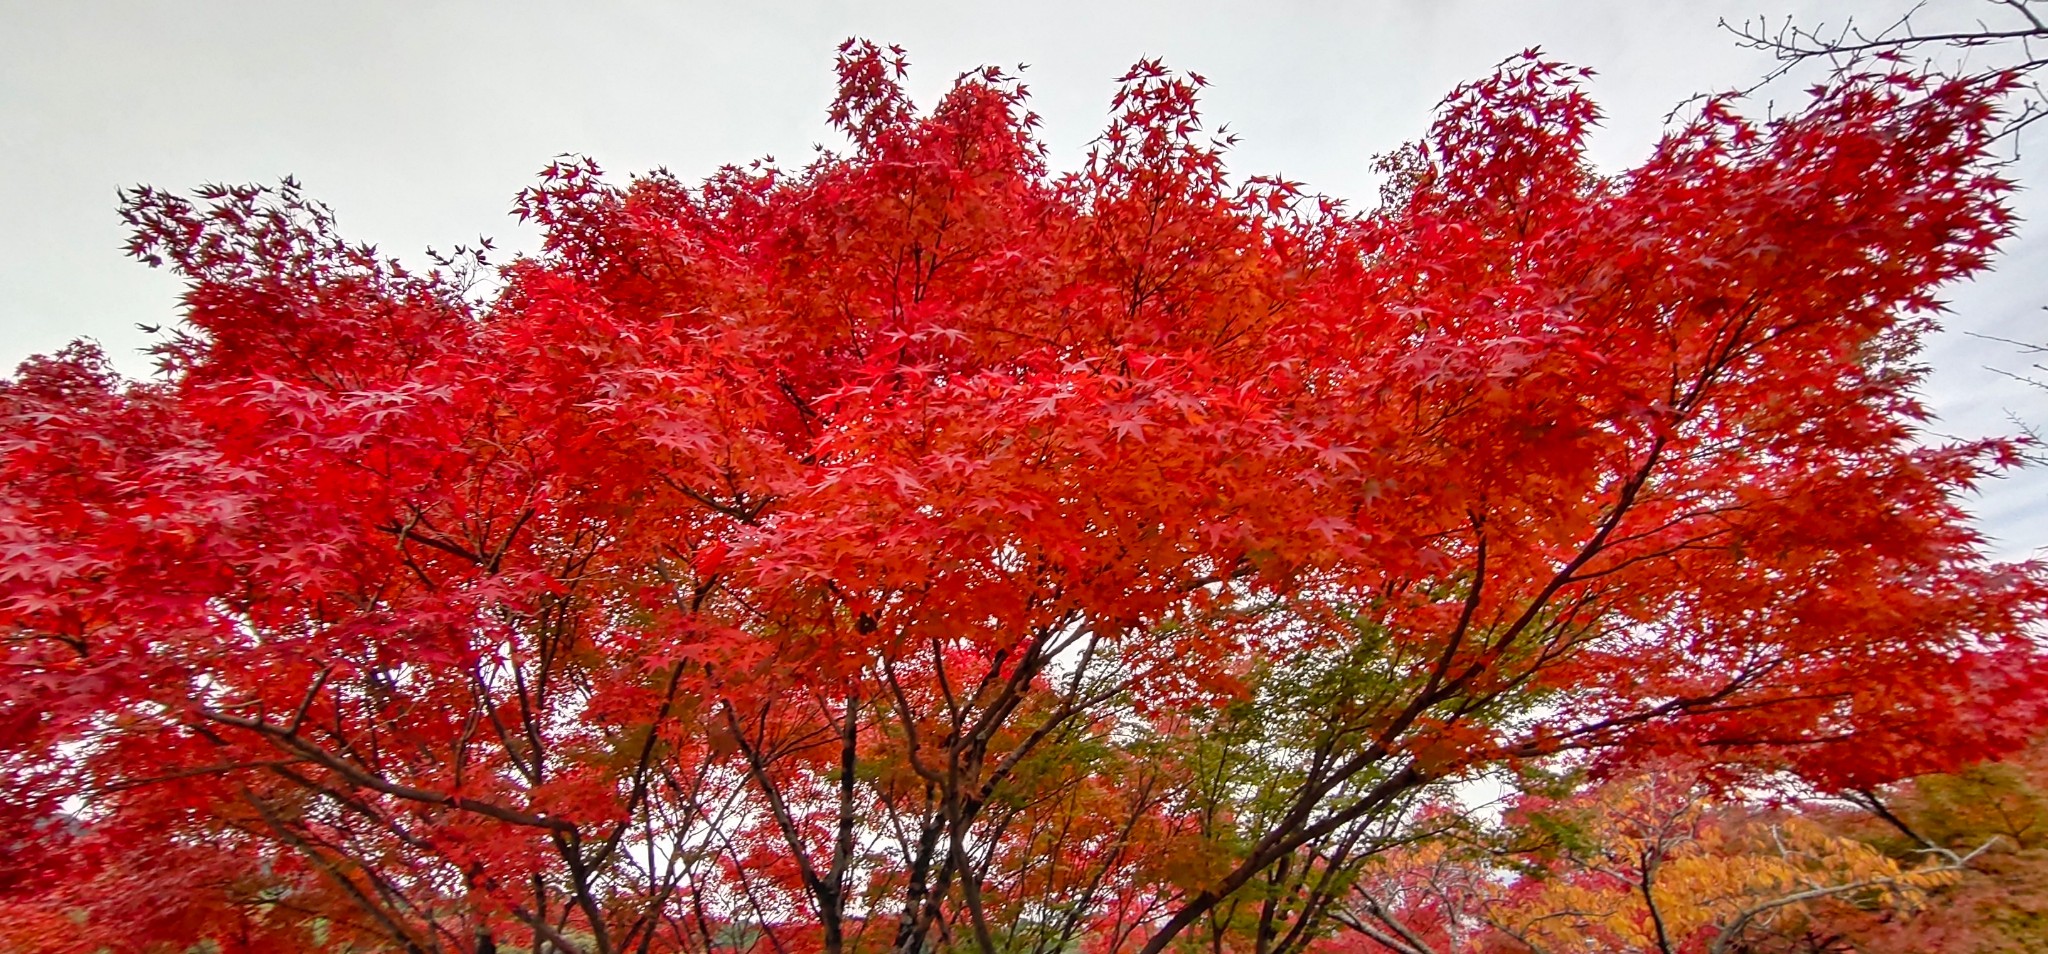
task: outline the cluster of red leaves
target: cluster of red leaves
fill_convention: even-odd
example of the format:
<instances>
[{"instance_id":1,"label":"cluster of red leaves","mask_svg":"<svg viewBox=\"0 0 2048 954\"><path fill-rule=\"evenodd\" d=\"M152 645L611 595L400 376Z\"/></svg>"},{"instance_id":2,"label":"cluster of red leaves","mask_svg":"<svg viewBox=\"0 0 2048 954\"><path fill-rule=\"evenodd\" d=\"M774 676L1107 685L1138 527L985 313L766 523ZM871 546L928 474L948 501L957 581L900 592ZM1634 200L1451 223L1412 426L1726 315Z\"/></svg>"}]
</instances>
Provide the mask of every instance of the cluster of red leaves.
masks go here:
<instances>
[{"instance_id":1,"label":"cluster of red leaves","mask_svg":"<svg viewBox=\"0 0 2048 954\"><path fill-rule=\"evenodd\" d=\"M689 187L660 172L618 187L581 160L552 165L519 206L547 235L544 253L506 265L488 302L342 241L296 186L131 193L132 252L187 279L185 329L162 347L159 379L119 381L89 346L26 363L0 394L0 850L11 917L0 945L27 950L179 950L203 938L237 952L379 945L422 952L532 942L592 951L979 944L1060 913L1096 947L1157 950L1299 847L1465 770L1575 750L1672 753L1802 772L1825 785L1872 782L2010 748L2044 717L2038 568L1987 565L1955 499L2012 448L1920 445L1910 362L1943 285L1980 269L2009 222L1984 156L1999 89L1902 75L1847 77L1794 116L1757 126L1717 101L1626 175L1595 176L1580 151L1597 114L1572 71L1529 56L1452 95L1426 141L1390 160L1386 204L1363 214L1275 179L1230 180L1195 111L1198 82L1146 62L1125 77L1110 126L1079 173L1049 174L1018 84L994 70L967 75L926 115L904 99L901 55L849 44L833 118L855 148L792 173L757 163ZM1379 693L1332 720L1321 751L1261 751L1299 779L1229 857L1167 879L1156 859L1193 812L1164 747L1250 691L1251 665L1341 656L1369 638Z\"/></svg>"}]
</instances>

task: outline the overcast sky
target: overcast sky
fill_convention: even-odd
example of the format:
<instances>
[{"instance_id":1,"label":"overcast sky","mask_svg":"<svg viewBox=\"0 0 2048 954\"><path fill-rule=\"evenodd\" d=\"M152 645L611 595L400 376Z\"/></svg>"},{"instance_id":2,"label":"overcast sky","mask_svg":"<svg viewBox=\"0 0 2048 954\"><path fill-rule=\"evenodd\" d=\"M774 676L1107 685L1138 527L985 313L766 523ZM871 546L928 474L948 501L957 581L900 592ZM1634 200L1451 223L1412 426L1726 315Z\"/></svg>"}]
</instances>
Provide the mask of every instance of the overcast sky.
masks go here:
<instances>
[{"instance_id":1,"label":"overcast sky","mask_svg":"<svg viewBox=\"0 0 2048 954\"><path fill-rule=\"evenodd\" d=\"M701 2L185 2L0 0L0 371L80 336L98 339L130 374L147 373L138 325L174 318L177 281L124 258L115 190L138 182L181 191L204 182L270 182L289 174L335 208L344 234L405 259L488 234L509 250L533 248L534 236L508 217L512 196L558 153L591 155L616 177L663 165L688 178L767 154L799 166L819 143L838 145L823 117L833 92L832 52L849 35L907 47L916 99L928 105L956 74L982 64L1030 65L1024 73L1057 167L1068 169L1103 122L1116 75L1145 55L1207 76L1206 116L1242 137L1231 161L1237 173L1276 173L1366 204L1375 193L1370 157L1421 134L1446 91L1528 46L1598 71L1591 88L1607 115L1592 154L1610 172L1639 162L1672 107L1692 94L1749 85L1773 65L1715 26L1760 15L1837 23L1851 11L1874 22L1902 6L1893 0L1466 2L1235 3ZM2012 430L2011 415L2048 426L2048 396L1988 369L2026 371L2029 356L1964 332L2047 342L2048 254L2048 202L2027 190L2015 200L2028 222L1989 276L1949 294L1955 312L1928 355L1937 433L1964 437ZM1970 503L2000 553L2018 558L2048 547L2048 470L1999 481ZM2021 185L2048 186L2048 131L2035 131L2033 155L2014 167ZM1992 11L1977 0L1933 0L1963 15ZM1799 98L1789 86L1759 96L1788 103Z\"/></svg>"}]
</instances>

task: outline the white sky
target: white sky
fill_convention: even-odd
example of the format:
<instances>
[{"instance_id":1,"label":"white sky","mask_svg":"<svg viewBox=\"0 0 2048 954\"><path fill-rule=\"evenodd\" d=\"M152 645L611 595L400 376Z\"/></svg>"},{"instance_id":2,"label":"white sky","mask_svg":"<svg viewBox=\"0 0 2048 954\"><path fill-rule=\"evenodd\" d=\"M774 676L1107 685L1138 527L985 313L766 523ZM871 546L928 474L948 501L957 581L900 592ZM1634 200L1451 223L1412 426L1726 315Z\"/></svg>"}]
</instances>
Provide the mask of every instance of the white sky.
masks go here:
<instances>
[{"instance_id":1,"label":"white sky","mask_svg":"<svg viewBox=\"0 0 2048 954\"><path fill-rule=\"evenodd\" d=\"M982 64L1022 64L1058 168L1070 168L1104 120L1115 77L1142 55L1207 76L1206 116L1242 137L1231 161L1237 173L1277 173L1364 205L1375 195L1370 157L1421 134L1441 96L1527 46L1598 71L1591 90L1608 117L1592 148L1602 168L1617 170L1640 160L1672 106L1694 93L1748 85L1773 65L1765 54L1740 49L1715 21L1792 14L1806 24L1901 10L1898 1L1621 0L1182 3L748 2L296 2L0 0L0 375L21 359L82 336L98 339L130 374L147 373L139 324L173 319L177 280L124 258L115 190L138 182L181 191L204 182L271 182L290 174L337 211L344 234L416 263L422 250L492 235L507 252L533 248L535 236L508 217L512 196L558 153L591 155L616 177L662 165L688 178L767 154L800 166L816 143L839 144L824 122L836 45L850 35L908 47L913 95L926 105L960 72ZM2048 428L2048 396L1986 369L2026 370L2028 356L1961 331L2047 342L2048 230L2028 222L1989 276L1949 294L1956 312L1928 355L1937 432L1965 436L2011 431L2011 414ZM2048 470L2037 469L1993 484L1972 504L2000 554L2022 558L2048 546ZM2015 173L2023 186L2048 182L2048 129L2038 127ZM2015 200L2027 220L2048 220L2048 202L2029 190ZM1937 12L1994 13L1971 0L1933 0ZM1765 94L1793 103L1795 85Z\"/></svg>"}]
</instances>

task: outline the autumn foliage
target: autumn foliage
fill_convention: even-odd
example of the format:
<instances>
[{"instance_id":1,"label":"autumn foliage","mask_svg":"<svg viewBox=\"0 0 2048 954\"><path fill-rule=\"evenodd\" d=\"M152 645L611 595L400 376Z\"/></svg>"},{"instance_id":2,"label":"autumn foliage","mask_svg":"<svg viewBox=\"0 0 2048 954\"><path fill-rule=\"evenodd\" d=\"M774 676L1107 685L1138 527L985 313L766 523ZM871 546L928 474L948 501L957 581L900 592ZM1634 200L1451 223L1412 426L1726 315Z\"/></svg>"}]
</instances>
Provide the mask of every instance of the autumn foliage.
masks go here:
<instances>
[{"instance_id":1,"label":"autumn foliage","mask_svg":"<svg viewBox=\"0 0 2048 954\"><path fill-rule=\"evenodd\" d=\"M1916 946L1849 944L1840 923L1866 932L1924 916L1942 890L1982 880L1974 871L1983 849L1901 858L1831 828L1847 813L1822 805L1768 808L1735 796L1686 763L1667 763L1551 797L1524 793L1493 825L1473 825L1455 813L1438 813L1438 837L1381 855L1354 884L1347 927L1383 950L1411 954L1445 950L1558 954L1659 954L1663 952L1847 954L1854 951L1932 950Z\"/></svg>"},{"instance_id":2,"label":"autumn foliage","mask_svg":"<svg viewBox=\"0 0 2048 954\"><path fill-rule=\"evenodd\" d=\"M1946 285L1982 269L2011 222L1985 155L2001 89L1902 74L1843 76L1769 123L1713 99L1631 171L1602 175L1582 155L1597 114L1576 72L1530 55L1451 95L1425 139L1388 155L1379 205L1359 209L1277 179L1231 177L1195 110L1201 79L1143 62L1122 80L1109 125L1078 172L1050 172L1020 85L995 69L965 75L929 113L904 99L900 53L849 43L831 118L851 145L804 168L729 167L694 187L660 171L615 185L586 160L559 161L518 202L545 249L494 269L473 253L422 275L345 241L295 185L130 192L131 253L186 280L183 323L158 349L159 376L124 381L89 344L24 364L0 396L0 951L340 951L1157 952L1174 945L1279 954L1322 943L1349 916L1357 876L1428 822L1414 807L1497 769L1683 758L1728 777L1790 772L1824 789L1865 787L2007 751L2045 719L2041 568L1987 563L1957 496L2015 455L2008 443L1922 444L1914 358Z\"/></svg>"}]
</instances>

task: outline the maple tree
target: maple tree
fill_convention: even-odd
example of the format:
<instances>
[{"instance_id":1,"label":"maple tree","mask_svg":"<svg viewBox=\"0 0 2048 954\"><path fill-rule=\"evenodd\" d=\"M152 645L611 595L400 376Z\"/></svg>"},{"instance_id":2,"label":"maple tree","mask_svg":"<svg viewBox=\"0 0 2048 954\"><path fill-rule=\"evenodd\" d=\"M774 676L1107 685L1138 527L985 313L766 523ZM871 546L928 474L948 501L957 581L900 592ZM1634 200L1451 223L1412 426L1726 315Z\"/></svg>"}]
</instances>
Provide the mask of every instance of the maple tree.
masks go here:
<instances>
[{"instance_id":1,"label":"maple tree","mask_svg":"<svg viewBox=\"0 0 2048 954\"><path fill-rule=\"evenodd\" d=\"M1813 934L1840 940L1844 949L1921 951L1960 954L2039 951L2048 940L2048 739L2037 739L2027 747L2004 758L1881 788L1844 793L1856 811L1817 815L1833 832L1858 839L1898 859L1950 858L1973 852L1964 877L1939 891L1927 909L1907 918L1883 917L1859 909L1834 909L1821 916Z\"/></svg>"},{"instance_id":2,"label":"maple tree","mask_svg":"<svg viewBox=\"0 0 2048 954\"><path fill-rule=\"evenodd\" d=\"M1481 824L1446 811L1445 829L1458 837L1429 839L1414 848L1384 854L1358 879L1340 917L1345 925L1384 949L1407 954L1443 951L1640 952L1649 954L1920 949L1908 946L1846 947L1831 920L1896 924L1931 907L1930 894L1960 883L1991 844L1903 860L1831 829L1832 814L1809 806L1770 807L1746 801L1692 766L1666 762L1556 797L1523 792L1499 820Z\"/></svg>"},{"instance_id":3,"label":"maple tree","mask_svg":"<svg viewBox=\"0 0 2048 954\"><path fill-rule=\"evenodd\" d=\"M2043 860L2048 856L2048 789L2043 788L2044 746L2038 741L2002 759L1820 800L1741 790L1701 765L1656 760L1586 784L1581 772L1526 778L1498 812L1439 801L1407 829L1412 844L1380 853L1349 876L1331 917L1347 930L1316 944L1319 954L1365 949L1374 952L1743 952L1747 954L1848 954L1861 951L2036 952L2048 936Z\"/></svg>"},{"instance_id":4,"label":"maple tree","mask_svg":"<svg viewBox=\"0 0 2048 954\"><path fill-rule=\"evenodd\" d=\"M2003 87L1890 72L1839 77L1799 112L1763 124L1714 99L1629 172L1601 176L1582 157L1596 114L1577 72L1528 54L1449 97L1425 140L1389 156L1380 206L1361 212L1277 178L1231 178L1195 107L1201 78L1139 63L1080 171L1050 172L1020 85L995 69L968 74L927 114L905 99L902 53L850 42L831 119L852 145L794 172L757 162L690 186L661 171L613 185L586 159L557 162L519 202L545 247L493 270L480 249L417 273L346 241L296 185L130 192L131 253L185 278L184 325L159 347L160 376L122 381L89 344L25 363L0 394L0 759L1 945L24 950L774 951L1162 951L1174 944L1284 954L1326 937L1361 866L1409 838L1420 800L1482 772L1576 753L1688 755L1725 772L1793 771L1826 788L1869 786L2013 749L2043 720L2042 568L1987 562L1957 496L2016 454L2010 442L1921 445L1913 357L1946 284L1978 271L2011 224L1987 158Z\"/></svg>"}]
</instances>

